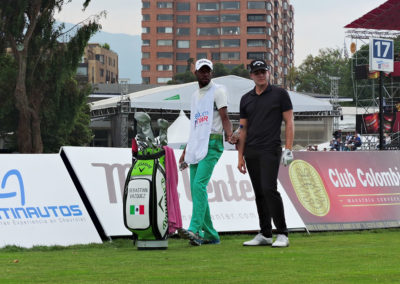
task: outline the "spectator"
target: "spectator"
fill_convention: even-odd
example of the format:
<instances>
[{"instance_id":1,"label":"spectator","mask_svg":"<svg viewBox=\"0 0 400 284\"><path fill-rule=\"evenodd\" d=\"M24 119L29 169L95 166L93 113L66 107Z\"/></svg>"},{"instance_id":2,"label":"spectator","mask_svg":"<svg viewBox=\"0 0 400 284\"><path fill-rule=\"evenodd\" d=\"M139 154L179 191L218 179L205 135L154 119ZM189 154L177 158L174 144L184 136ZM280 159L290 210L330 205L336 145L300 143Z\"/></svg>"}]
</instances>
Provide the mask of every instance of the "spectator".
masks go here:
<instances>
[{"instance_id":1,"label":"spectator","mask_svg":"<svg viewBox=\"0 0 400 284\"><path fill-rule=\"evenodd\" d=\"M357 132L356 130L354 134L355 135L353 135L349 145L348 146L350 150L350 151L354 151L355 150L362 145L362 142L360 137Z\"/></svg>"}]
</instances>

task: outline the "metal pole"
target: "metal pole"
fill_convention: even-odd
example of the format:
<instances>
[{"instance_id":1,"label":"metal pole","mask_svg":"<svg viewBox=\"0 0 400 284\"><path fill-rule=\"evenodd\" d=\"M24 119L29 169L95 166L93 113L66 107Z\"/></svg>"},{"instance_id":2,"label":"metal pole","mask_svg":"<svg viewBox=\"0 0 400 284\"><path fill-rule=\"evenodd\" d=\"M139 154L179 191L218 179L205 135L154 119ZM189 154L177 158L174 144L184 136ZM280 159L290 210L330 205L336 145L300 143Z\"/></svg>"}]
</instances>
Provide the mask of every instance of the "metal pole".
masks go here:
<instances>
[{"instance_id":1,"label":"metal pole","mask_svg":"<svg viewBox=\"0 0 400 284\"><path fill-rule=\"evenodd\" d=\"M383 131L384 128L383 123L383 81L383 73L384 72L380 71L379 76L379 150L383 150L383 138L384 140Z\"/></svg>"}]
</instances>

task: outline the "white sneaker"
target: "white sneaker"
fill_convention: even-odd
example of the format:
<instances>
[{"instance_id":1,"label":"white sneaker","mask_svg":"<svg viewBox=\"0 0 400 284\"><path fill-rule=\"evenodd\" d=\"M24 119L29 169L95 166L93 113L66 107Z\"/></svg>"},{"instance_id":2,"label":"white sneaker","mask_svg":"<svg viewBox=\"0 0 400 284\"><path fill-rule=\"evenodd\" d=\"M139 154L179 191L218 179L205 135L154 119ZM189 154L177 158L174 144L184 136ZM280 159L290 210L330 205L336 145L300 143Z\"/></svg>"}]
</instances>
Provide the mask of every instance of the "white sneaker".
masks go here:
<instances>
[{"instance_id":1,"label":"white sneaker","mask_svg":"<svg viewBox=\"0 0 400 284\"><path fill-rule=\"evenodd\" d=\"M274 243L273 242L272 247L288 247L289 245L289 240L287 236L282 234L278 234L276 239Z\"/></svg>"},{"instance_id":2,"label":"white sneaker","mask_svg":"<svg viewBox=\"0 0 400 284\"><path fill-rule=\"evenodd\" d=\"M244 246L262 246L271 245L272 243L272 238L267 238L265 237L260 233L256 235L252 240L244 242L243 245Z\"/></svg>"}]
</instances>

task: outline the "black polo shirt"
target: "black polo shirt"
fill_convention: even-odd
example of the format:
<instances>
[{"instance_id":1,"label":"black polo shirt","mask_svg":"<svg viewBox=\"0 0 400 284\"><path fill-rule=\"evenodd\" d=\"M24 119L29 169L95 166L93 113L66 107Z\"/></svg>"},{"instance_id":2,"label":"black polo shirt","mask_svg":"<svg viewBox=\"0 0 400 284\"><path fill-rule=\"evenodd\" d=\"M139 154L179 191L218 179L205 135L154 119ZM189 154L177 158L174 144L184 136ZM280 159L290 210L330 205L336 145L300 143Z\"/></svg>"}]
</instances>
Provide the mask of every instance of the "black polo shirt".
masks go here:
<instances>
[{"instance_id":1,"label":"black polo shirt","mask_svg":"<svg viewBox=\"0 0 400 284\"><path fill-rule=\"evenodd\" d=\"M268 88L260 95L256 95L255 88L247 93L241 98L240 107L240 119L247 119L247 129L246 148L250 148L256 150L276 150L276 148L281 146L281 141L280 137L281 131L281 126L283 119L283 112L293 109L289 94L285 89L268 84Z\"/></svg>"}]
</instances>

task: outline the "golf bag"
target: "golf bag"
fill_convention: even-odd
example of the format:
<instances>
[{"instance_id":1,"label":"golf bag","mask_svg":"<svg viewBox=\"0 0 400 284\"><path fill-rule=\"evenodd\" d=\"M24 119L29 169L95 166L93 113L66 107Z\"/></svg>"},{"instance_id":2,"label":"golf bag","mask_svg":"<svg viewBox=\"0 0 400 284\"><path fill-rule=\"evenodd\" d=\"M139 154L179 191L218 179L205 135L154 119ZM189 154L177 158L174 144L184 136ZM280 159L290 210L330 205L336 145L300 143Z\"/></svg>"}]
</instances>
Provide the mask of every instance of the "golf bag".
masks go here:
<instances>
[{"instance_id":1,"label":"golf bag","mask_svg":"<svg viewBox=\"0 0 400 284\"><path fill-rule=\"evenodd\" d=\"M161 148L152 148L150 147L138 152L135 158L133 156L132 166L129 171L126 179L123 197L124 223L127 229L131 231L137 240L161 240L166 239L168 228L168 219L166 193L165 156L165 151Z\"/></svg>"}]
</instances>

